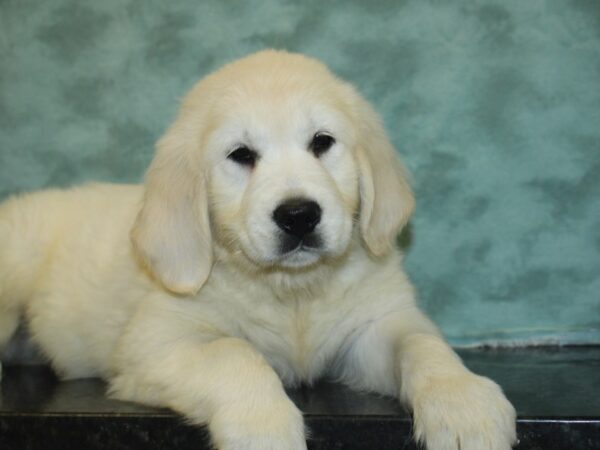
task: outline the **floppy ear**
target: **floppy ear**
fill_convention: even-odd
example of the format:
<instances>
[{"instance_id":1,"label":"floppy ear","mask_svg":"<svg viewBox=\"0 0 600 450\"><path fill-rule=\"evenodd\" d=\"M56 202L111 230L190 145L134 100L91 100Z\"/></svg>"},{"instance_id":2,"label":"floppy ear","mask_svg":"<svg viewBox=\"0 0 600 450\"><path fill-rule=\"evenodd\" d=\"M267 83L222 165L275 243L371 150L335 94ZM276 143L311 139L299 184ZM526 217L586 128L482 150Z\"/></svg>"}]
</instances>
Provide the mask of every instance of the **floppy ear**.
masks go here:
<instances>
[{"instance_id":1,"label":"floppy ear","mask_svg":"<svg viewBox=\"0 0 600 450\"><path fill-rule=\"evenodd\" d=\"M359 145L357 155L360 177L360 227L363 239L370 252L376 256L382 256L391 250L395 244L396 237L402 227L406 224L414 209L415 202L413 194L407 179L407 174L397 157L394 149L387 136L378 116L366 102L361 99L359 110Z\"/></svg>"},{"instance_id":2,"label":"floppy ear","mask_svg":"<svg viewBox=\"0 0 600 450\"><path fill-rule=\"evenodd\" d=\"M197 135L187 126L184 118L180 117L158 142L155 156L146 175L144 201L131 232L131 237L134 249L141 261L160 282L169 290L180 294L191 294L197 292L208 278L212 265L212 250L205 174L193 156L199 145Z\"/></svg>"}]
</instances>

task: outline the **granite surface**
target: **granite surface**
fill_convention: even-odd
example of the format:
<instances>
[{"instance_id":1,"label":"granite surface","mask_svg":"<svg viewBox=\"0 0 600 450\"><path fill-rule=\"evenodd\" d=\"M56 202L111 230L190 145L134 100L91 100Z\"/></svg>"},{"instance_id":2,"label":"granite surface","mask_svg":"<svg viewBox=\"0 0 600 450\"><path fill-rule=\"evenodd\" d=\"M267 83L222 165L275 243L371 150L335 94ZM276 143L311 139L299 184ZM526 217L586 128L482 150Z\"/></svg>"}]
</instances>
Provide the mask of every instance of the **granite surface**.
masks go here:
<instances>
[{"instance_id":1,"label":"granite surface","mask_svg":"<svg viewBox=\"0 0 600 450\"><path fill-rule=\"evenodd\" d=\"M210 448L205 428L189 426L179 417L171 412L108 399L104 395L105 384L99 380L85 380L58 382L49 370L43 367L7 367L3 381L0 400L0 449L60 450L133 449L176 449L180 450ZM491 377L500 383L518 411L519 450L600 450L600 347L576 347L571 348L505 350L477 350L461 351L461 356L472 370ZM411 417L395 400L351 391L337 384L323 382L311 388L307 387L289 391L291 397L304 413L311 435L308 448L315 450L346 449L417 449L411 439Z\"/></svg>"},{"instance_id":2,"label":"granite surface","mask_svg":"<svg viewBox=\"0 0 600 450\"><path fill-rule=\"evenodd\" d=\"M419 291L423 306L454 344L555 342L600 344L600 91L600 0L461 0L446 2L435 0L308 0L223 1L101 0L0 0L0 198L26 190L98 180L122 182L140 181L153 153L153 144L173 118L179 100L197 79L226 62L267 47L283 48L317 57L359 88L382 115L394 143L413 175L418 208L403 242L407 247L406 266Z\"/></svg>"}]
</instances>

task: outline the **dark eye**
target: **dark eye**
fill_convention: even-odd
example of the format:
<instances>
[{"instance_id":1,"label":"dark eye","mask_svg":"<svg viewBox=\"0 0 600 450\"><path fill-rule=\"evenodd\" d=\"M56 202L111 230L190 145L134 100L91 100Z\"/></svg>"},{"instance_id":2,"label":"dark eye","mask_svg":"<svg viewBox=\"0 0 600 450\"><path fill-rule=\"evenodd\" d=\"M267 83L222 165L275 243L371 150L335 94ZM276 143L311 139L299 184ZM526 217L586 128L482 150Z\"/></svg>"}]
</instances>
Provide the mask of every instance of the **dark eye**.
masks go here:
<instances>
[{"instance_id":1,"label":"dark eye","mask_svg":"<svg viewBox=\"0 0 600 450\"><path fill-rule=\"evenodd\" d=\"M329 150L333 145L336 141L333 137L327 134L321 133L317 133L313 138L310 144L310 148L316 157L318 157Z\"/></svg>"},{"instance_id":2,"label":"dark eye","mask_svg":"<svg viewBox=\"0 0 600 450\"><path fill-rule=\"evenodd\" d=\"M241 165L252 167L254 166L259 155L254 151L245 146L240 146L228 154L227 158L232 160L237 163Z\"/></svg>"}]
</instances>

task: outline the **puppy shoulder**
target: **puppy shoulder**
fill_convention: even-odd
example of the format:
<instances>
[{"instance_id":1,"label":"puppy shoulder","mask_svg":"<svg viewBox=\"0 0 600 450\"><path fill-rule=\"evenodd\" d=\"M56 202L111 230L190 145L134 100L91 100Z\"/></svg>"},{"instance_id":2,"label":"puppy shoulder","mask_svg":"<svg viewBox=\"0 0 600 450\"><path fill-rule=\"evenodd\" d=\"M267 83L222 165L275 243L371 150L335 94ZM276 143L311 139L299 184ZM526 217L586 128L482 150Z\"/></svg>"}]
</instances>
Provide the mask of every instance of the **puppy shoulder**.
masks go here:
<instances>
[{"instance_id":1,"label":"puppy shoulder","mask_svg":"<svg viewBox=\"0 0 600 450\"><path fill-rule=\"evenodd\" d=\"M373 257L361 248L351 254L348 262L337 281L343 288L355 298L362 302L366 302L374 306L380 304L388 303L390 300L396 302L400 300L412 302L414 297L413 287L403 268L402 262L403 256L399 250L394 249L387 255L383 257Z\"/></svg>"}]
</instances>

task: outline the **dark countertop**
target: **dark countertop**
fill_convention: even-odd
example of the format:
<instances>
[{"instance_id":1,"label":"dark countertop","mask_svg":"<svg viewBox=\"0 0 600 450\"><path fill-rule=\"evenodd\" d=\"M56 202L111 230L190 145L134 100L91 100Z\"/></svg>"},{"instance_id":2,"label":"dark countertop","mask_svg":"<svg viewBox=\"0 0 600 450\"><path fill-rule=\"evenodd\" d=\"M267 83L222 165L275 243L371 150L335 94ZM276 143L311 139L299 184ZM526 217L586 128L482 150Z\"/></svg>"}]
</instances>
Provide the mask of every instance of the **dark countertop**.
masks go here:
<instances>
[{"instance_id":1,"label":"dark countertop","mask_svg":"<svg viewBox=\"0 0 600 450\"><path fill-rule=\"evenodd\" d=\"M58 382L48 368L39 367L5 367L0 399L0 449L88 450L101 449L194 449L209 448L207 434L203 428L190 426L172 412L109 399L104 396L105 384L98 379ZM518 411L519 449L554 450L600 449L600 347L568 347L503 350L461 350L460 354L467 365L477 373L489 376L501 385ZM309 441L309 448L317 450L342 449L416 449L411 440L411 416L393 399L351 391L340 385L324 382L314 387L290 390L289 395L304 413L312 437Z\"/></svg>"}]
</instances>

